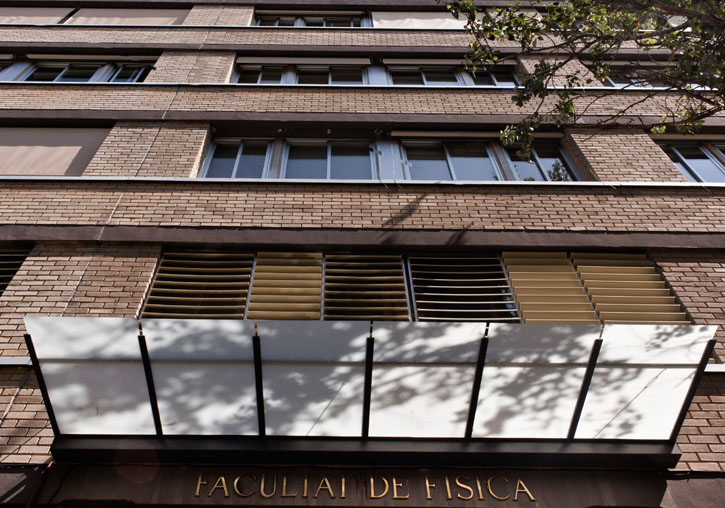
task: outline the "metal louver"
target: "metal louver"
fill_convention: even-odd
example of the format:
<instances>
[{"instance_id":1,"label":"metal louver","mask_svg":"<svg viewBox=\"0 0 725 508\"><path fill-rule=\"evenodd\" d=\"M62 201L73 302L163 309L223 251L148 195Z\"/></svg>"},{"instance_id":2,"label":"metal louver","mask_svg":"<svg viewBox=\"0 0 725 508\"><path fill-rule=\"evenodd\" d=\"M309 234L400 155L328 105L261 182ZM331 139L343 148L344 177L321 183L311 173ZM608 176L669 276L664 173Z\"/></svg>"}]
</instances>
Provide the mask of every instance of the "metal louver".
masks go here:
<instances>
[{"instance_id":1,"label":"metal louver","mask_svg":"<svg viewBox=\"0 0 725 508\"><path fill-rule=\"evenodd\" d=\"M8 285L15 274L21 266L29 252L28 250L18 249L0 249L0 296Z\"/></svg>"},{"instance_id":2,"label":"metal louver","mask_svg":"<svg viewBox=\"0 0 725 508\"><path fill-rule=\"evenodd\" d=\"M163 255L142 315L143 317L184 318L243 318L244 314L254 257L252 254L239 252L169 251Z\"/></svg>"},{"instance_id":3,"label":"metal louver","mask_svg":"<svg viewBox=\"0 0 725 508\"><path fill-rule=\"evenodd\" d=\"M257 258L247 317L251 319L310 320L320 319L322 283L322 253L295 253L259 252Z\"/></svg>"},{"instance_id":4,"label":"metal louver","mask_svg":"<svg viewBox=\"0 0 725 508\"><path fill-rule=\"evenodd\" d=\"M680 324L689 323L687 316L656 269L654 263L646 259L646 254L572 253L571 258L598 314L603 323L664 324Z\"/></svg>"},{"instance_id":5,"label":"metal louver","mask_svg":"<svg viewBox=\"0 0 725 508\"><path fill-rule=\"evenodd\" d=\"M415 297L418 321L519 321L518 314L512 292L499 258L495 257L423 257L418 256L410 258L411 275Z\"/></svg>"},{"instance_id":6,"label":"metal louver","mask_svg":"<svg viewBox=\"0 0 725 508\"><path fill-rule=\"evenodd\" d=\"M586 293L580 282L572 265L565 252L504 252L502 255L523 321L527 323L595 323L599 322Z\"/></svg>"},{"instance_id":7,"label":"metal louver","mask_svg":"<svg viewBox=\"0 0 725 508\"><path fill-rule=\"evenodd\" d=\"M409 312L404 271L401 255L327 255L325 267L325 319L374 320L409 320Z\"/></svg>"}]
</instances>

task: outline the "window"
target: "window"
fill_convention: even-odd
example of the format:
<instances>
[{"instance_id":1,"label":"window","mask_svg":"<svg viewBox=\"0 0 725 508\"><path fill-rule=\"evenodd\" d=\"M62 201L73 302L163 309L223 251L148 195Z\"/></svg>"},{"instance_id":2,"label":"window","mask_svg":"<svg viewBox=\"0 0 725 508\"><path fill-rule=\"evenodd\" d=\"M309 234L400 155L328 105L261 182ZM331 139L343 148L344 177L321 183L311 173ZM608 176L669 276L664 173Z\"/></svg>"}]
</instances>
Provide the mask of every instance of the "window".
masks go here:
<instances>
[{"instance_id":1,"label":"window","mask_svg":"<svg viewBox=\"0 0 725 508\"><path fill-rule=\"evenodd\" d=\"M465 19L454 19L449 12L405 12L377 11L372 13L372 23L375 28L402 28L407 29L411 28L428 29L463 29L466 23Z\"/></svg>"},{"instance_id":2,"label":"window","mask_svg":"<svg viewBox=\"0 0 725 508\"><path fill-rule=\"evenodd\" d=\"M117 9L105 8L80 8L67 19L64 24L143 25L180 25L189 12L187 9L127 9L121 8Z\"/></svg>"},{"instance_id":3,"label":"window","mask_svg":"<svg viewBox=\"0 0 725 508\"><path fill-rule=\"evenodd\" d=\"M20 268L29 253L28 249L18 249L14 248L10 249L6 248L0 248L0 296L10 283L15 274Z\"/></svg>"},{"instance_id":4,"label":"window","mask_svg":"<svg viewBox=\"0 0 725 508\"><path fill-rule=\"evenodd\" d=\"M287 148L286 161L282 177L288 179L334 179L355 180L359 179L368 180L373 178L374 161L370 141L355 141L299 142L290 143Z\"/></svg>"},{"instance_id":5,"label":"window","mask_svg":"<svg viewBox=\"0 0 725 508\"><path fill-rule=\"evenodd\" d=\"M70 8L47 8L24 7L0 7L0 24L54 24L60 22L74 11Z\"/></svg>"},{"instance_id":6,"label":"window","mask_svg":"<svg viewBox=\"0 0 725 508\"><path fill-rule=\"evenodd\" d=\"M486 86L509 87L513 87L517 86L518 82L513 68L500 67L490 71L481 70L471 71L470 75L473 82L476 86Z\"/></svg>"},{"instance_id":7,"label":"window","mask_svg":"<svg viewBox=\"0 0 725 508\"><path fill-rule=\"evenodd\" d=\"M299 15L259 15L255 20L255 26L282 27L314 27L337 28L345 28L366 26L370 26L369 19L361 15L305 15L301 14Z\"/></svg>"},{"instance_id":8,"label":"window","mask_svg":"<svg viewBox=\"0 0 725 508\"><path fill-rule=\"evenodd\" d=\"M558 141L550 140L536 140L532 148L530 160L528 160L518 155L516 148L507 148L506 153L511 167L515 175L516 179L526 181L562 181L577 180L572 170L573 166L566 155L560 147Z\"/></svg>"},{"instance_id":9,"label":"window","mask_svg":"<svg viewBox=\"0 0 725 508\"><path fill-rule=\"evenodd\" d=\"M660 146L670 158L683 175L691 182L725 182L725 143L661 143Z\"/></svg>"},{"instance_id":10,"label":"window","mask_svg":"<svg viewBox=\"0 0 725 508\"><path fill-rule=\"evenodd\" d=\"M470 181L528 180L532 181L565 181L578 179L574 169L565 153L560 149L558 140L539 140L535 142L531 160L524 160L516 155L516 149L506 149L497 142L490 140L466 140L404 139L399 140L331 139L304 138L271 140L222 138L217 140L212 146L201 176L209 178L266 178L334 180L372 180Z\"/></svg>"},{"instance_id":11,"label":"window","mask_svg":"<svg viewBox=\"0 0 725 508\"><path fill-rule=\"evenodd\" d=\"M308 66L245 66L238 67L238 77L237 82L252 84L304 84L327 85L360 85L367 83L365 68L360 66L322 66L318 65Z\"/></svg>"},{"instance_id":12,"label":"window","mask_svg":"<svg viewBox=\"0 0 725 508\"><path fill-rule=\"evenodd\" d=\"M246 140L236 143L220 142L214 145L206 169L205 176L209 178L261 178L265 175L268 164L269 147L270 143L264 140Z\"/></svg>"},{"instance_id":13,"label":"window","mask_svg":"<svg viewBox=\"0 0 725 508\"><path fill-rule=\"evenodd\" d=\"M151 65L144 63L113 63L81 61L73 63L65 61L49 61L16 62L4 69L0 69L0 81L58 82L74 83L87 82L142 82L151 70Z\"/></svg>"},{"instance_id":14,"label":"window","mask_svg":"<svg viewBox=\"0 0 725 508\"><path fill-rule=\"evenodd\" d=\"M660 79L659 80L655 69L645 69L629 66L611 65L609 75L604 81L604 85L620 88L640 88L663 87L668 85Z\"/></svg>"}]
</instances>

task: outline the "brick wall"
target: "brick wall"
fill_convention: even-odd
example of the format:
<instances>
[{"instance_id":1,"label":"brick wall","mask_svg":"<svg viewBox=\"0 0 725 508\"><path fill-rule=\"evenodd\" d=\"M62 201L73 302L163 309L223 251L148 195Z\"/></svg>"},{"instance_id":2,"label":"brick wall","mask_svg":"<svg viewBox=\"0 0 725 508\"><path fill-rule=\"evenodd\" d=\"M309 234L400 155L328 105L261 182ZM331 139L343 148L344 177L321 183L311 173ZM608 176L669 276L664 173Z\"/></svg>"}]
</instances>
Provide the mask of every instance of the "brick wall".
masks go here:
<instances>
[{"instance_id":1,"label":"brick wall","mask_svg":"<svg viewBox=\"0 0 725 508\"><path fill-rule=\"evenodd\" d=\"M252 24L254 8L250 6L210 5L195 5L182 23L185 25L226 25L247 26Z\"/></svg>"},{"instance_id":2,"label":"brick wall","mask_svg":"<svg viewBox=\"0 0 725 508\"><path fill-rule=\"evenodd\" d=\"M677 440L683 454L677 469L684 470L724 472L725 468L725 375L718 374L704 376L691 406L686 419Z\"/></svg>"},{"instance_id":3,"label":"brick wall","mask_svg":"<svg viewBox=\"0 0 725 508\"><path fill-rule=\"evenodd\" d=\"M232 52L177 51L171 50L163 52L144 82L188 83L228 83L230 79L236 54Z\"/></svg>"},{"instance_id":4,"label":"brick wall","mask_svg":"<svg viewBox=\"0 0 725 508\"><path fill-rule=\"evenodd\" d=\"M332 87L324 86L315 87L207 86L173 85L164 86L130 85L121 87L107 84L58 86L24 83L0 86L0 110L93 110L97 112L133 111L138 112L153 111L198 112L213 114L219 112L248 112L263 113L276 112L293 114L314 113L319 115L319 121L326 121L329 114L384 114L389 122L396 122L395 115L425 114L474 116L479 115L527 114L535 110L538 104L530 104L518 109L512 102L512 92L507 90L462 88L449 89L421 88ZM678 95L666 93L647 99L645 94L634 91L616 95L597 95L592 92L575 100L578 109L587 111L588 116L608 115L614 109L630 106L628 114L658 117L674 104ZM554 105L554 99L549 97L542 108L542 113ZM717 115L725 118L725 111Z\"/></svg>"},{"instance_id":5,"label":"brick wall","mask_svg":"<svg viewBox=\"0 0 725 508\"><path fill-rule=\"evenodd\" d=\"M566 130L563 146L572 157L578 169L600 181L642 181L665 182L686 182L685 178L668 157L644 131L633 129L612 131L580 130Z\"/></svg>"},{"instance_id":6,"label":"brick wall","mask_svg":"<svg viewBox=\"0 0 725 508\"><path fill-rule=\"evenodd\" d=\"M0 368L0 411L7 412L0 422L0 464L27 464L44 463L50 459L49 449L53 438L53 434L43 402L41 393L34 375L28 368L6 368Z\"/></svg>"},{"instance_id":7,"label":"brick wall","mask_svg":"<svg viewBox=\"0 0 725 508\"><path fill-rule=\"evenodd\" d=\"M209 124L189 124L174 122L118 122L111 131L84 172L84 176L133 176L156 177L190 177L198 171L209 134Z\"/></svg>"},{"instance_id":8,"label":"brick wall","mask_svg":"<svg viewBox=\"0 0 725 508\"><path fill-rule=\"evenodd\" d=\"M601 82L595 79L593 74L578 60L574 59L564 64L553 76L551 81L547 86L568 86L566 75L574 75L579 76L581 80L578 84L580 86L585 86L600 87L604 86ZM539 57L532 56L528 57L518 57L520 71L529 74L533 74L537 63L541 60ZM563 61L552 58L546 60L553 66Z\"/></svg>"},{"instance_id":9,"label":"brick wall","mask_svg":"<svg viewBox=\"0 0 725 508\"><path fill-rule=\"evenodd\" d=\"M61 244L38 242L0 297L0 348L3 356L26 356L23 336L25 329L22 319L25 314L116 316L135 316L140 308L147 287L151 280L161 248L155 245L136 246L105 244L100 246L92 244L65 242Z\"/></svg>"},{"instance_id":10,"label":"brick wall","mask_svg":"<svg viewBox=\"0 0 725 508\"><path fill-rule=\"evenodd\" d=\"M695 253L687 251L673 251L669 252L653 252L650 257L658 264L664 276L697 324L720 325L716 337L718 341L715 352L721 362L725 362L725 253L716 251L699 251Z\"/></svg>"}]
</instances>

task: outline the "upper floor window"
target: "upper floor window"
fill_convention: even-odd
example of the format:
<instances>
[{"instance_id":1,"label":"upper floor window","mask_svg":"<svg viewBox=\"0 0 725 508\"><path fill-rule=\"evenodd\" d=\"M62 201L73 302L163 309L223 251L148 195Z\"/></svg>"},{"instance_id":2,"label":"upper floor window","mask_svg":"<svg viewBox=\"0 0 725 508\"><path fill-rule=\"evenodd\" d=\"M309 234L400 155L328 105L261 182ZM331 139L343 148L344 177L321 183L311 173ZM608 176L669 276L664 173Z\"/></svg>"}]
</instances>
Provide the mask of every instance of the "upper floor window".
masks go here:
<instances>
[{"instance_id":1,"label":"upper floor window","mask_svg":"<svg viewBox=\"0 0 725 508\"><path fill-rule=\"evenodd\" d=\"M370 19L362 14L355 14L351 15L343 13L323 14L315 14L299 13L297 14L261 14L256 16L254 25L258 26L281 27L314 27L337 28L367 27L371 26Z\"/></svg>"},{"instance_id":2,"label":"upper floor window","mask_svg":"<svg viewBox=\"0 0 725 508\"><path fill-rule=\"evenodd\" d=\"M399 139L393 140L349 139L306 139L218 139L211 149L201 176L212 178L256 178L360 180L477 181L517 180L530 181L566 181L578 179L574 168L565 152L561 150L557 140L543 140L535 142L530 161L516 155L516 149L505 149L497 141L477 140Z\"/></svg>"},{"instance_id":3,"label":"upper floor window","mask_svg":"<svg viewBox=\"0 0 725 508\"><path fill-rule=\"evenodd\" d=\"M238 82L256 84L318 84L327 85L344 84L351 85L367 83L367 73L365 68L361 66L316 66L241 66L238 71Z\"/></svg>"},{"instance_id":4,"label":"upper floor window","mask_svg":"<svg viewBox=\"0 0 725 508\"><path fill-rule=\"evenodd\" d=\"M62 82L74 83L83 82L142 82L150 71L152 65L145 63L110 63L87 61L80 61L73 63L61 61L47 60L49 61L35 61L17 62L4 69L0 69L0 81Z\"/></svg>"},{"instance_id":5,"label":"upper floor window","mask_svg":"<svg viewBox=\"0 0 725 508\"><path fill-rule=\"evenodd\" d=\"M725 143L659 143L661 147L688 181L697 182L725 182Z\"/></svg>"},{"instance_id":6,"label":"upper floor window","mask_svg":"<svg viewBox=\"0 0 725 508\"><path fill-rule=\"evenodd\" d=\"M26 7L0 7L0 24L98 24L121 25L180 25L190 11L187 9L145 9L123 8L68 8Z\"/></svg>"},{"instance_id":7,"label":"upper floor window","mask_svg":"<svg viewBox=\"0 0 725 508\"><path fill-rule=\"evenodd\" d=\"M611 65L608 77L603 82L604 85L620 88L640 88L663 87L668 85L657 76L656 69L644 69L640 67L617 65Z\"/></svg>"}]
</instances>

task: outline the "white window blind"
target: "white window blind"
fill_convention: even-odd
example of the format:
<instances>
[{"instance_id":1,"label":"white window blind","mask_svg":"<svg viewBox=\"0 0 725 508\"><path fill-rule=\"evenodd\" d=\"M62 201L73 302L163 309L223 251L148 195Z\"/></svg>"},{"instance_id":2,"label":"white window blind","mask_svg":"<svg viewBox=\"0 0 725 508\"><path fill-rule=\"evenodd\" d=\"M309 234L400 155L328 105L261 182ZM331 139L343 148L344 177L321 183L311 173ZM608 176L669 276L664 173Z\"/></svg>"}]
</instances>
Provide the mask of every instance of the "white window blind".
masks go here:
<instances>
[{"instance_id":1,"label":"white window blind","mask_svg":"<svg viewBox=\"0 0 725 508\"><path fill-rule=\"evenodd\" d=\"M181 23L189 11L185 9L122 9L82 8L64 24L100 24L123 25L177 25Z\"/></svg>"},{"instance_id":2,"label":"white window blind","mask_svg":"<svg viewBox=\"0 0 725 508\"><path fill-rule=\"evenodd\" d=\"M378 28L410 28L433 29L463 29L466 22L462 19L455 19L449 12L385 12L372 12L373 27Z\"/></svg>"}]
</instances>

